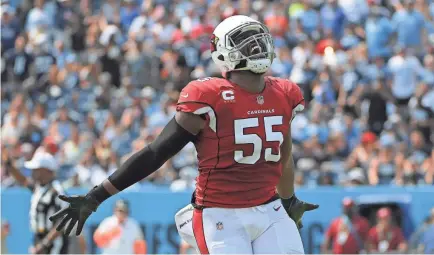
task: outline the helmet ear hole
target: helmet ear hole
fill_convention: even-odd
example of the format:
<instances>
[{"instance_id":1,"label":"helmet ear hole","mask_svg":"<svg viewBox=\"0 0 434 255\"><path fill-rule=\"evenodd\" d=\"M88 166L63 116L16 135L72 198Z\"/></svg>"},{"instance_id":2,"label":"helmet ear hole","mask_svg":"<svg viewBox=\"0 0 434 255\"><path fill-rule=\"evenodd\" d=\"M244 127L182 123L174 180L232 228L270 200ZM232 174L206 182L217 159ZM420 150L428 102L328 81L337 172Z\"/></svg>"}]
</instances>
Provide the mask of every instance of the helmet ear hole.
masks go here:
<instances>
[{"instance_id":1,"label":"helmet ear hole","mask_svg":"<svg viewBox=\"0 0 434 255\"><path fill-rule=\"evenodd\" d=\"M217 58L218 60L223 61L224 61L224 56L220 54Z\"/></svg>"}]
</instances>

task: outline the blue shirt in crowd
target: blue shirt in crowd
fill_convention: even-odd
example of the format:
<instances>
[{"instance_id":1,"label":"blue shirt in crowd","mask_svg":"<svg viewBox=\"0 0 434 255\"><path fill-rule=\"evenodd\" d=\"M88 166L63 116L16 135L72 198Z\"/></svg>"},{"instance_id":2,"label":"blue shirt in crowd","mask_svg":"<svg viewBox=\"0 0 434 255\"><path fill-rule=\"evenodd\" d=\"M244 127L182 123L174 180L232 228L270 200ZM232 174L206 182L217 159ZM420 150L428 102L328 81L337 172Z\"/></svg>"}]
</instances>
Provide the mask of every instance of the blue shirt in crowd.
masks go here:
<instances>
[{"instance_id":1,"label":"blue shirt in crowd","mask_svg":"<svg viewBox=\"0 0 434 255\"><path fill-rule=\"evenodd\" d=\"M392 22L393 27L397 34L398 44L407 47L415 47L422 46L422 32L425 25L425 21L423 15L417 11L408 12L408 11L403 10L397 12L393 15Z\"/></svg>"},{"instance_id":2,"label":"blue shirt in crowd","mask_svg":"<svg viewBox=\"0 0 434 255\"><path fill-rule=\"evenodd\" d=\"M422 244L424 245L424 253L427 254L433 254L434 252L434 224L431 224L427 229L423 235L423 237L421 243Z\"/></svg>"},{"instance_id":3,"label":"blue shirt in crowd","mask_svg":"<svg viewBox=\"0 0 434 255\"><path fill-rule=\"evenodd\" d=\"M390 37L393 33L393 29L391 24L387 18L383 17L378 19L373 18L369 18L366 22L365 26L367 46L368 46L368 53L371 58L380 56L381 57L387 57L391 55L391 49L388 44Z\"/></svg>"},{"instance_id":4,"label":"blue shirt in crowd","mask_svg":"<svg viewBox=\"0 0 434 255\"><path fill-rule=\"evenodd\" d=\"M313 9L310 9L302 13L300 17L302 25L303 25L303 29L305 33L310 34L315 31L318 27L320 22L318 13Z\"/></svg>"},{"instance_id":5,"label":"blue shirt in crowd","mask_svg":"<svg viewBox=\"0 0 434 255\"><path fill-rule=\"evenodd\" d=\"M340 38L342 35L344 30L345 22L345 15L342 9L343 8L338 7L334 8L327 4L321 8L320 13L321 19L321 23L325 31L326 30L331 30L336 38Z\"/></svg>"},{"instance_id":6,"label":"blue shirt in crowd","mask_svg":"<svg viewBox=\"0 0 434 255\"><path fill-rule=\"evenodd\" d=\"M19 24L13 21L9 22L11 23L6 24L2 21L1 28L1 37L2 51L6 51L13 48L15 43L15 41L19 33L20 33Z\"/></svg>"},{"instance_id":7,"label":"blue shirt in crowd","mask_svg":"<svg viewBox=\"0 0 434 255\"><path fill-rule=\"evenodd\" d=\"M140 15L140 12L138 8L130 9L123 7L122 7L120 11L120 19L122 27L124 31L128 31L129 28L131 24L136 17Z\"/></svg>"}]
</instances>

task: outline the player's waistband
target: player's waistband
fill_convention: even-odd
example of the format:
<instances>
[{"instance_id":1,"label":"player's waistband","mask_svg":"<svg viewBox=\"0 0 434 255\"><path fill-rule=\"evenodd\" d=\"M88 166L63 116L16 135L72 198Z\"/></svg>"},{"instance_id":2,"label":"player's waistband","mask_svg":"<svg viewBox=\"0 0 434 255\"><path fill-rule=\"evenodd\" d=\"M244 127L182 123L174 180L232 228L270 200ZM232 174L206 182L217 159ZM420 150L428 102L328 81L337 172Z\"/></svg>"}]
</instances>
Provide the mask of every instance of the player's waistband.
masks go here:
<instances>
[{"instance_id":1,"label":"player's waistband","mask_svg":"<svg viewBox=\"0 0 434 255\"><path fill-rule=\"evenodd\" d=\"M195 193L194 191L192 195L191 202L192 206L196 209L201 210L208 208L212 208L212 206L205 206L196 204L196 200ZM264 202L260 204L256 205L257 206L268 204L277 200L281 198L280 197L278 194L276 194L271 197L271 198Z\"/></svg>"}]
</instances>

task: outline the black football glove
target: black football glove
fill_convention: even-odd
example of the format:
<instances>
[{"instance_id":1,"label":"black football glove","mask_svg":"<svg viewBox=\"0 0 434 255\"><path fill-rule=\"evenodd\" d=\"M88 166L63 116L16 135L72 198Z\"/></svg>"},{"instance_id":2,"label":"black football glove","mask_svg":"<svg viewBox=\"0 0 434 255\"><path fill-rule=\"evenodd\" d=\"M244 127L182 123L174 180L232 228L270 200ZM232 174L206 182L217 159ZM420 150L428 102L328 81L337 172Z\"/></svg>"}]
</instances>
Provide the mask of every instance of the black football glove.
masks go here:
<instances>
[{"instance_id":1,"label":"black football glove","mask_svg":"<svg viewBox=\"0 0 434 255\"><path fill-rule=\"evenodd\" d=\"M62 231L65 227L68 222L70 222L66 228L65 233L68 236L78 221L78 225L76 231L76 236L80 235L85 222L90 215L95 212L100 203L92 196L93 195L88 194L84 196L69 196L59 195L59 198L64 201L69 203L69 206L63 208L54 214L49 218L50 221L55 222L61 220L59 224L56 229L58 231Z\"/></svg>"},{"instance_id":2,"label":"black football glove","mask_svg":"<svg viewBox=\"0 0 434 255\"><path fill-rule=\"evenodd\" d=\"M282 200L282 204L291 219L293 219L299 229L303 228L302 221L302 217L304 213L304 212L313 210L317 209L320 205L307 203L298 199L294 194L291 198L287 199L280 199Z\"/></svg>"}]
</instances>

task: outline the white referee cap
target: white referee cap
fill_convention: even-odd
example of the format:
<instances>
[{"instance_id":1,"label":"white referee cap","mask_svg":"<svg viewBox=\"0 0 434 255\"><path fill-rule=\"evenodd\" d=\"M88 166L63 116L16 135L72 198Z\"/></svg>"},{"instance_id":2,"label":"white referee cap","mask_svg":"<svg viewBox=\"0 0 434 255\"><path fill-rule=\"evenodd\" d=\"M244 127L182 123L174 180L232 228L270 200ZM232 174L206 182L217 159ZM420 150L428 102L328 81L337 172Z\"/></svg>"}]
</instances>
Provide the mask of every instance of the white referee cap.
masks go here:
<instances>
[{"instance_id":1,"label":"white referee cap","mask_svg":"<svg viewBox=\"0 0 434 255\"><path fill-rule=\"evenodd\" d=\"M36 169L43 168L56 172L58 169L58 165L56 160L51 154L44 152L39 152L41 153L36 153L30 161L25 162L24 166L29 169L32 170Z\"/></svg>"}]
</instances>

